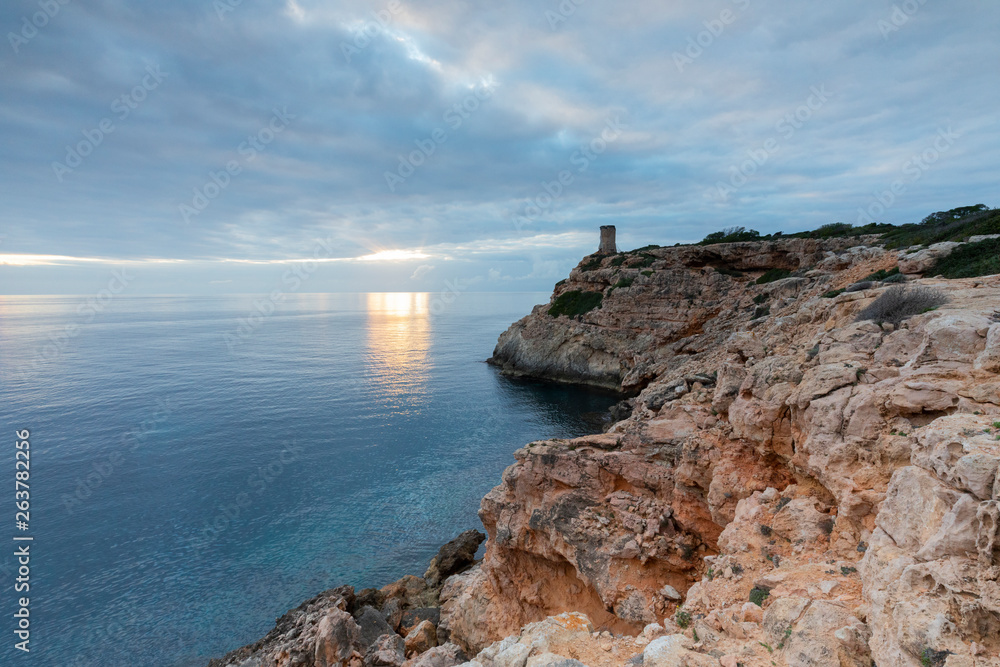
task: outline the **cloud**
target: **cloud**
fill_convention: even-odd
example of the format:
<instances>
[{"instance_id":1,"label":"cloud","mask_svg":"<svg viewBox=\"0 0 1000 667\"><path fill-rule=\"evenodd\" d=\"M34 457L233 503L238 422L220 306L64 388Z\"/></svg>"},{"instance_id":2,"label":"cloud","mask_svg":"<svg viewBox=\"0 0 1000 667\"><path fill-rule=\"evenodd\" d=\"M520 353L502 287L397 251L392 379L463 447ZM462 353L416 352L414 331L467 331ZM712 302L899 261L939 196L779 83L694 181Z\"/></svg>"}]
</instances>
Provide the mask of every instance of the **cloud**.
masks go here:
<instances>
[{"instance_id":1,"label":"cloud","mask_svg":"<svg viewBox=\"0 0 1000 667\"><path fill-rule=\"evenodd\" d=\"M422 278L431 272L435 267L434 265L422 265L417 267L410 276L409 280L418 280Z\"/></svg>"},{"instance_id":2,"label":"cloud","mask_svg":"<svg viewBox=\"0 0 1000 667\"><path fill-rule=\"evenodd\" d=\"M981 63L998 61L1000 46L990 28L1000 17L1000 6L958 0L947 5L927 3L903 20L890 7L856 0L806 8L772 0L655 3L644 0L611 6L586 2L552 22L558 4L513 0L500 9L449 0L396 4L358 1L274 0L236 4L222 14L202 0L159 3L106 2L67 5L16 52L9 43L0 52L0 181L5 203L0 228L4 254L139 259L272 261L308 256L316 239L335 239L338 259L406 249L470 265L482 276L503 256L503 274L543 280L594 248L600 224L616 224L622 247L695 240L726 225L792 231L837 221L853 222L943 130L961 135L879 218L898 223L918 221L931 211L994 200L1000 132L994 118L1000 91L983 83ZM26 5L9 2L0 9L0 24L16 33ZM619 139L600 143L602 129L616 117L626 126ZM830 92L827 101L809 106L810 97L819 86ZM407 176L390 191L385 175L402 171ZM279 111L289 118L279 133L271 124ZM495 83L491 96L475 96L484 81ZM200 206L186 223L180 207ZM760 152L770 139L778 144L763 160ZM734 17L719 28L724 9ZM677 53L692 61L677 67Z\"/></svg>"}]
</instances>

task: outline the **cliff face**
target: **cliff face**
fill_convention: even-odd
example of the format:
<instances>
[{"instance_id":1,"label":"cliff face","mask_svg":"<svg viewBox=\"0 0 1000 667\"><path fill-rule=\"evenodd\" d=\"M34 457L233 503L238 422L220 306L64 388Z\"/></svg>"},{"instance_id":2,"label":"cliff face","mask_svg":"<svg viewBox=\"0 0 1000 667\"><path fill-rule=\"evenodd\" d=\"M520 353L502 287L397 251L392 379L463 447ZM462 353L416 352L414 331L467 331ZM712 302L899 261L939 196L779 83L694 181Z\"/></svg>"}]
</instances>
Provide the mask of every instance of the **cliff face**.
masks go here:
<instances>
[{"instance_id":1,"label":"cliff face","mask_svg":"<svg viewBox=\"0 0 1000 667\"><path fill-rule=\"evenodd\" d=\"M502 334L492 360L506 372L611 387L631 396L631 415L600 435L527 444L481 504L480 516L489 536L484 559L469 569L479 539L472 533L445 547L425 577L407 577L378 591L335 589L287 614L263 641L235 652L218 665L451 667L474 655L468 667L740 667L968 667L1000 665L1000 276L957 280L908 277L907 291L897 295L898 285L857 281L900 262L896 253L848 241L791 240L661 249L587 258L541 307ZM897 318L890 307L873 319L857 320L868 306L906 303L918 293L929 300ZM548 314L598 305L587 292L601 292L600 306L572 317ZM903 271L924 270L909 261Z\"/></svg>"},{"instance_id":2,"label":"cliff face","mask_svg":"<svg viewBox=\"0 0 1000 667\"><path fill-rule=\"evenodd\" d=\"M508 373L635 392L689 355L715 347L750 317L756 292L744 289L745 279L733 279L734 272L754 272L755 276L770 269L804 272L807 267L815 271L815 282L830 278L829 271L850 266L861 256L876 255L889 265L896 262L879 249L851 249L847 239L828 240L792 239L779 241L657 248L610 256L594 255L582 262L553 292L552 304L562 295L576 291L605 293L602 306L577 318L547 316L550 305L540 306L501 335L490 362ZM787 299L795 297L807 279L784 284L777 297Z\"/></svg>"},{"instance_id":3,"label":"cliff face","mask_svg":"<svg viewBox=\"0 0 1000 667\"><path fill-rule=\"evenodd\" d=\"M613 387L636 395L633 415L604 434L575 440L532 443L519 451L502 481L483 501L480 515L490 537L484 562L445 587L442 625L471 654L531 623L561 612L583 612L597 628L635 635L650 623L661 623L661 632L687 635L676 663L756 664L891 666L1000 664L1000 478L1000 276L952 281L923 279L910 284L944 292L948 303L895 325L855 320L858 312L891 287L879 284L837 295L830 292L897 263L896 253L842 242L788 241L661 249L584 261L553 294L613 289L599 308L573 319L537 308L502 335L492 361L508 372ZM773 268L793 271L789 277L758 285L754 279Z\"/></svg>"}]
</instances>

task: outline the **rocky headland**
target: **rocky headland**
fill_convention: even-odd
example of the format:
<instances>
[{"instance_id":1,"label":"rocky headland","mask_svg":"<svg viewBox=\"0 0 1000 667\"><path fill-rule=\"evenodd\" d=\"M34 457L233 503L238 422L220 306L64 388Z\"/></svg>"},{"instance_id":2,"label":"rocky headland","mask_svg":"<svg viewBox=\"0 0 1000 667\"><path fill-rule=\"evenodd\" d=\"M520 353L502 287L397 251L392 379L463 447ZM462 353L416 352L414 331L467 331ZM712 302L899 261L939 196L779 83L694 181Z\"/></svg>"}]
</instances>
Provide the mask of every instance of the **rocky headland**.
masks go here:
<instances>
[{"instance_id":1,"label":"rocky headland","mask_svg":"<svg viewBox=\"0 0 1000 667\"><path fill-rule=\"evenodd\" d=\"M491 362L507 373L616 389L626 400L609 431L577 439L534 442L520 449L499 483L482 501L480 516L488 536L484 559L473 560L483 535L470 530L443 548L423 577L406 577L379 590L331 589L288 613L264 639L212 662L212 666L495 667L573 666L742 667L1000 667L1000 274L946 279L937 272L949 255L998 241L986 237L889 250L882 233L660 247L589 256L557 286L550 300L501 335Z\"/></svg>"}]
</instances>

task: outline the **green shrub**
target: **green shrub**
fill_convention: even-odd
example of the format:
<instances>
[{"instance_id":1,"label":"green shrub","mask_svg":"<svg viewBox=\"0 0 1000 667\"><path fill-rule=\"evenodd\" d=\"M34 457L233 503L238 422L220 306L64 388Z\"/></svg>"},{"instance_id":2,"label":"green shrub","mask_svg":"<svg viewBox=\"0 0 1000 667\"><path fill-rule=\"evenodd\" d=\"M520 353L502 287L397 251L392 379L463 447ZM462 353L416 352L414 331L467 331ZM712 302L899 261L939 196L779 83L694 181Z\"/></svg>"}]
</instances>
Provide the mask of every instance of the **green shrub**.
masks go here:
<instances>
[{"instance_id":1,"label":"green shrub","mask_svg":"<svg viewBox=\"0 0 1000 667\"><path fill-rule=\"evenodd\" d=\"M652 265L657 259L654 255L642 254L642 258L639 262L635 262L630 265L634 268L646 268Z\"/></svg>"},{"instance_id":2,"label":"green shrub","mask_svg":"<svg viewBox=\"0 0 1000 667\"><path fill-rule=\"evenodd\" d=\"M753 300L754 303L759 305L764 303L770 299L770 295L766 294L761 294L754 297Z\"/></svg>"},{"instance_id":3,"label":"green shrub","mask_svg":"<svg viewBox=\"0 0 1000 667\"><path fill-rule=\"evenodd\" d=\"M743 227L729 227L720 231L714 232L706 236L698 245L704 245L761 240L761 236L759 232L755 230L748 230Z\"/></svg>"},{"instance_id":4,"label":"green shrub","mask_svg":"<svg viewBox=\"0 0 1000 667\"><path fill-rule=\"evenodd\" d=\"M949 255L939 259L928 271L927 275L932 276L941 275L947 278L965 278L996 274L1000 273L1000 239L990 239L979 242L967 244L957 248Z\"/></svg>"},{"instance_id":5,"label":"green shrub","mask_svg":"<svg viewBox=\"0 0 1000 667\"><path fill-rule=\"evenodd\" d=\"M900 273L896 273L886 277L886 278L881 281L884 284L890 284L903 283L907 281L906 276Z\"/></svg>"},{"instance_id":6,"label":"green shrub","mask_svg":"<svg viewBox=\"0 0 1000 667\"><path fill-rule=\"evenodd\" d=\"M783 279L791 276L791 273L788 269L774 268L766 272L754 282L759 285L768 283Z\"/></svg>"},{"instance_id":7,"label":"green shrub","mask_svg":"<svg viewBox=\"0 0 1000 667\"><path fill-rule=\"evenodd\" d=\"M897 325L904 320L912 316L932 310L946 303L948 299L944 294L936 290L920 287L910 287L902 285L895 285L883 292L877 299L858 314L856 321L871 320L877 322L887 322Z\"/></svg>"},{"instance_id":8,"label":"green shrub","mask_svg":"<svg viewBox=\"0 0 1000 667\"><path fill-rule=\"evenodd\" d=\"M947 650L937 651L930 648L925 648L920 657L921 663L924 667L943 667L949 655L952 655L952 652Z\"/></svg>"},{"instance_id":9,"label":"green shrub","mask_svg":"<svg viewBox=\"0 0 1000 667\"><path fill-rule=\"evenodd\" d=\"M615 267L619 267L626 262L629 258L628 254L619 254L614 256L610 263L611 266Z\"/></svg>"},{"instance_id":10,"label":"green shrub","mask_svg":"<svg viewBox=\"0 0 1000 667\"><path fill-rule=\"evenodd\" d=\"M644 270L640 273L644 276L649 277L653 275L655 271L649 270Z\"/></svg>"},{"instance_id":11,"label":"green shrub","mask_svg":"<svg viewBox=\"0 0 1000 667\"><path fill-rule=\"evenodd\" d=\"M869 289L873 287L873 282L865 280L853 284L845 288L845 292L851 293L852 292L863 291Z\"/></svg>"},{"instance_id":12,"label":"green shrub","mask_svg":"<svg viewBox=\"0 0 1000 667\"><path fill-rule=\"evenodd\" d=\"M833 290L826 292L822 294L822 298L834 298L845 292L847 290L842 288L842 289Z\"/></svg>"},{"instance_id":13,"label":"green shrub","mask_svg":"<svg viewBox=\"0 0 1000 667\"><path fill-rule=\"evenodd\" d=\"M863 280L866 281L883 281L890 276L899 275L899 268L898 266L889 271L882 269L866 276Z\"/></svg>"},{"instance_id":14,"label":"green shrub","mask_svg":"<svg viewBox=\"0 0 1000 667\"><path fill-rule=\"evenodd\" d=\"M615 283L614 288L623 288L628 287L632 285L634 281L634 277L622 277Z\"/></svg>"},{"instance_id":15,"label":"green shrub","mask_svg":"<svg viewBox=\"0 0 1000 667\"><path fill-rule=\"evenodd\" d=\"M762 606L763 602L769 597L770 593L768 589L760 587L754 587L750 592L749 597L749 601L759 606Z\"/></svg>"},{"instance_id":16,"label":"green shrub","mask_svg":"<svg viewBox=\"0 0 1000 667\"><path fill-rule=\"evenodd\" d=\"M901 248L916 245L928 245L945 241L961 241L970 236L1000 233L1000 210L990 209L982 204L972 206L959 207L949 211L933 213L925 218L921 223L902 225L887 232L882 238L887 248Z\"/></svg>"},{"instance_id":17,"label":"green shrub","mask_svg":"<svg viewBox=\"0 0 1000 667\"><path fill-rule=\"evenodd\" d=\"M767 304L763 306L757 306L754 311L752 319L756 319L770 315L770 308Z\"/></svg>"},{"instance_id":18,"label":"green shrub","mask_svg":"<svg viewBox=\"0 0 1000 667\"><path fill-rule=\"evenodd\" d=\"M787 234L791 238L807 238L820 239L854 237L873 234L880 234L895 229L895 226L887 223L872 223L861 226L854 226L848 223L832 223L822 226L816 230Z\"/></svg>"},{"instance_id":19,"label":"green shrub","mask_svg":"<svg viewBox=\"0 0 1000 667\"><path fill-rule=\"evenodd\" d=\"M555 317L562 315L570 317L582 315L600 307L603 299L603 294L598 292L572 290L558 296L548 311L549 315Z\"/></svg>"},{"instance_id":20,"label":"green shrub","mask_svg":"<svg viewBox=\"0 0 1000 667\"><path fill-rule=\"evenodd\" d=\"M743 273L737 270L731 269L727 267L714 267L716 272L734 278L738 278L743 277Z\"/></svg>"},{"instance_id":21,"label":"green shrub","mask_svg":"<svg viewBox=\"0 0 1000 667\"><path fill-rule=\"evenodd\" d=\"M578 265L581 271L591 271L600 268L605 257L601 255L591 255Z\"/></svg>"},{"instance_id":22,"label":"green shrub","mask_svg":"<svg viewBox=\"0 0 1000 667\"><path fill-rule=\"evenodd\" d=\"M692 619L690 613L682 610L678 610L675 617L677 624L680 628L685 629L690 625Z\"/></svg>"}]
</instances>

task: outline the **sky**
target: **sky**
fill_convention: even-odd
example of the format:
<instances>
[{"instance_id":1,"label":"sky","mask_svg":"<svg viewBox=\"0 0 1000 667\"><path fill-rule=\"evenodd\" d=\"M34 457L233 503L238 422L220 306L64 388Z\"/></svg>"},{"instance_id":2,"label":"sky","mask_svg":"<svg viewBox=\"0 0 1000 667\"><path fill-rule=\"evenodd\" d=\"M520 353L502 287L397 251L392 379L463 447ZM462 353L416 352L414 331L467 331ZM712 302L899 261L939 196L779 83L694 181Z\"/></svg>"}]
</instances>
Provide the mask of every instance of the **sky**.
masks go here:
<instances>
[{"instance_id":1,"label":"sky","mask_svg":"<svg viewBox=\"0 0 1000 667\"><path fill-rule=\"evenodd\" d=\"M844 0L834 3L791 3L775 0L622 1L292 0L9 0L0 11L0 294L92 294L111 283L137 294L269 293L278 290L327 291L546 291L597 245L599 225L617 225L619 248L691 242L726 226L791 232L834 222L917 222L931 212L980 203L998 206L1000 4L970 0Z\"/></svg>"}]
</instances>

